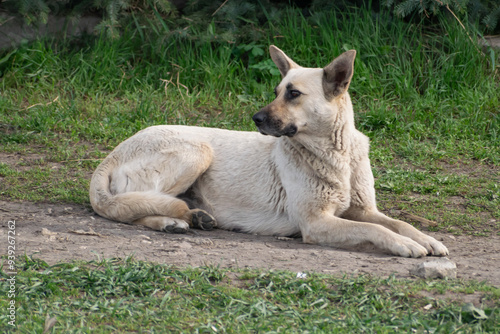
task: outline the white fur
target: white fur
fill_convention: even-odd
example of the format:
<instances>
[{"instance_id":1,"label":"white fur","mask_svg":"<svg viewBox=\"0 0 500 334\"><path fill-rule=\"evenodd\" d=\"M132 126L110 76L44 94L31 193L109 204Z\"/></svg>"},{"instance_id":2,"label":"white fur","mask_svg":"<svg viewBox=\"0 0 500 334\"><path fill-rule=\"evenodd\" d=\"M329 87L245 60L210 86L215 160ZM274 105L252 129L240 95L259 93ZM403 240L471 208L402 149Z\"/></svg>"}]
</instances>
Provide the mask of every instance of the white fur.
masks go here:
<instances>
[{"instance_id":1,"label":"white fur","mask_svg":"<svg viewBox=\"0 0 500 334\"><path fill-rule=\"evenodd\" d=\"M181 232L187 229L179 219L189 222L190 212L184 202L177 197L187 191L195 207L204 210L215 218L220 228L260 234L288 236L301 232L304 242L343 247L369 242L396 255L418 257L428 254L447 255L449 251L440 242L420 232L408 224L385 216L376 209L374 182L368 157L368 138L354 128L353 108L346 88L329 100L323 91L323 72L328 70L303 68L294 63L277 48L271 48L271 53L284 77L277 89L277 98L264 110L285 124L294 124L298 131L292 138L265 136L256 132L241 132L218 129L167 125L149 127L123 142L106 158L93 175L90 188L90 197L93 208L98 214L115 220L140 224L161 230L179 226ZM291 102L286 99L286 90L291 84L303 94ZM352 53L338 58L343 62L355 61ZM261 132L269 131L262 127Z\"/></svg>"}]
</instances>

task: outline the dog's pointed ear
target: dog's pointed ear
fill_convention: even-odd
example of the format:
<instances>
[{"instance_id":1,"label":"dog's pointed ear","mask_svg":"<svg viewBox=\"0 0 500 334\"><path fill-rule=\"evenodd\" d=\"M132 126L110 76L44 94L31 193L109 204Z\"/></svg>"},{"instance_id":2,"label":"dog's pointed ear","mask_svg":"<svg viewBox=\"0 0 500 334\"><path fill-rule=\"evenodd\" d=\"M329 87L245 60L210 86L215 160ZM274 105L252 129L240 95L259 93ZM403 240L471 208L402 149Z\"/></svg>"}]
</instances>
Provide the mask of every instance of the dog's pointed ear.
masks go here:
<instances>
[{"instance_id":1,"label":"dog's pointed ear","mask_svg":"<svg viewBox=\"0 0 500 334\"><path fill-rule=\"evenodd\" d=\"M331 100L345 92L348 89L353 73L354 62L356 54L356 50L350 50L345 52L333 60L330 64L323 68L324 72L323 77L323 88L326 99Z\"/></svg>"},{"instance_id":2,"label":"dog's pointed ear","mask_svg":"<svg viewBox=\"0 0 500 334\"><path fill-rule=\"evenodd\" d=\"M292 60L281 50L272 44L269 49L270 51L271 58L278 68L283 78L284 77L285 77L289 70L293 68L299 68L300 66L298 65Z\"/></svg>"}]
</instances>

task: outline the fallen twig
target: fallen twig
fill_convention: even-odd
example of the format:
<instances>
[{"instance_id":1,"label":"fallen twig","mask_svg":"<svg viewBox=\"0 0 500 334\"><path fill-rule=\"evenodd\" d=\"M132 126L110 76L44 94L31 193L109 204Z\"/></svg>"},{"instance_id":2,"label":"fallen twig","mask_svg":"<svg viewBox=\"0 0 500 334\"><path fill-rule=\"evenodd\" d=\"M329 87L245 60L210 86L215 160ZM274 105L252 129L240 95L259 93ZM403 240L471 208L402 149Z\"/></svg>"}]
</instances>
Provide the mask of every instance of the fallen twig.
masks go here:
<instances>
[{"instance_id":1,"label":"fallen twig","mask_svg":"<svg viewBox=\"0 0 500 334\"><path fill-rule=\"evenodd\" d=\"M59 163L73 162L80 161L100 161L104 159L102 158L98 158L94 159L77 159L67 160L59 161Z\"/></svg>"},{"instance_id":2,"label":"fallen twig","mask_svg":"<svg viewBox=\"0 0 500 334\"><path fill-rule=\"evenodd\" d=\"M49 102L44 104L45 103L38 103L30 106L22 110L28 110L36 106L43 106L43 105L47 106L55 102L59 99L60 96L57 96L53 101Z\"/></svg>"},{"instance_id":3,"label":"fallen twig","mask_svg":"<svg viewBox=\"0 0 500 334\"><path fill-rule=\"evenodd\" d=\"M87 235L96 236L104 238L106 238L107 237L103 235L94 231L91 227L89 227L89 231L79 230L70 230L67 232L82 235Z\"/></svg>"},{"instance_id":4,"label":"fallen twig","mask_svg":"<svg viewBox=\"0 0 500 334\"><path fill-rule=\"evenodd\" d=\"M418 222L425 226L430 226L435 227L438 225L437 222L432 221L422 217L420 217L404 211L401 211L401 214L405 216L407 218Z\"/></svg>"},{"instance_id":5,"label":"fallen twig","mask_svg":"<svg viewBox=\"0 0 500 334\"><path fill-rule=\"evenodd\" d=\"M225 0L212 15L213 16L215 16L218 11L229 1L227 0Z\"/></svg>"}]
</instances>

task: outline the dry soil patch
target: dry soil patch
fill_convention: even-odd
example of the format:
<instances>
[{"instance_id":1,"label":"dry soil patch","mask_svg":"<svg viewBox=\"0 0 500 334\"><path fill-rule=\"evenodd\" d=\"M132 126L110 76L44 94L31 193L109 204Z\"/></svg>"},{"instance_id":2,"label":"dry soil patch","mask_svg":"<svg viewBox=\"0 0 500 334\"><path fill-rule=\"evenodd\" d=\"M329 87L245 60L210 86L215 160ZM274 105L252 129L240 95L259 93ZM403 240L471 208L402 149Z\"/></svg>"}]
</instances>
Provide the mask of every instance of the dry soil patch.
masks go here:
<instances>
[{"instance_id":1,"label":"dry soil patch","mask_svg":"<svg viewBox=\"0 0 500 334\"><path fill-rule=\"evenodd\" d=\"M394 274L401 279L410 277L409 271L413 266L431 258L411 259L396 257L379 252L371 247L365 247L360 251L349 251L302 243L301 239L291 239L281 240L271 236L259 236L218 230L210 231L195 230L185 235L162 233L138 226L116 223L98 216L85 206L0 201L0 240L7 240L7 222L15 220L16 230L16 251L18 256L25 254L39 258L51 264L67 261L117 257L123 258L132 255L137 259L179 266L199 266L212 265L227 268L255 268L288 270L296 272L315 272L339 275L364 273L384 277ZM449 259L457 264L458 278L484 281L500 287L500 237L451 236L445 233L428 233L445 243L450 251ZM8 243L2 242L0 254L6 254Z\"/></svg>"}]
</instances>

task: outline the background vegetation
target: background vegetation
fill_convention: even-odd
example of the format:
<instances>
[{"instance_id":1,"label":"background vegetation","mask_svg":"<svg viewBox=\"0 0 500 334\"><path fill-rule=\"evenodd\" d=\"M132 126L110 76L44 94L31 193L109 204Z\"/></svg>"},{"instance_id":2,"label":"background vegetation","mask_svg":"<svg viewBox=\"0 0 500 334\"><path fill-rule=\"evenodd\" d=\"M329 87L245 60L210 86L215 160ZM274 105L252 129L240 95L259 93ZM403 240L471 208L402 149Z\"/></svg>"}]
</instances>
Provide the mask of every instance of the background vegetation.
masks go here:
<instances>
[{"instance_id":1,"label":"background vegetation","mask_svg":"<svg viewBox=\"0 0 500 334\"><path fill-rule=\"evenodd\" d=\"M380 208L394 216L407 212L437 221L436 230L487 236L500 233L499 52L480 43L486 28L482 18L472 19L469 11L462 13L445 0L456 17L447 9L415 8L400 17L382 6L311 6L306 10L282 3L220 2L207 5L192 0L181 12L160 1L111 1L85 7L106 18L93 34L75 38L38 40L0 53L0 199L80 203L88 206L88 184L92 171L117 144L140 129L157 124L184 124L254 131L250 116L273 99L273 88L281 79L267 52L268 44L276 44L301 65L322 67L343 51L354 48L358 51L351 90L358 128L372 138L371 155ZM231 332L286 330L321 332L343 331L390 332L498 332L498 289L471 282L412 282L358 277L339 279L314 274L305 281L294 279L291 273L232 273L214 268L179 270L131 261L49 265L26 258L20 265L19 286L19 318L24 332L41 331L47 315L58 317L57 328L67 332L84 332L97 328L99 332L130 331L139 327L162 332L166 327L172 331ZM482 291L490 302L483 309L463 308L461 302L443 302L420 297L417 292L429 289L452 294ZM36 11L15 7L20 14L37 13L31 22L57 9L63 11L80 2L47 1L29 2L48 5ZM396 12L410 1L386 2ZM5 310L6 300L0 298L0 307ZM28 1L10 2L20 6ZM426 6L435 2L417 1Z\"/></svg>"},{"instance_id":2,"label":"background vegetation","mask_svg":"<svg viewBox=\"0 0 500 334\"><path fill-rule=\"evenodd\" d=\"M92 13L97 13L103 16L104 20L98 29L103 30L119 30L119 21L133 12L155 10L162 14L171 14L178 11L194 19L205 19L210 16L227 19L234 24L243 16L255 18L264 14L258 9L265 7L267 11L290 5L299 7L306 11L311 10L321 10L332 7L332 2L327 0L261 0L231 1L187 0L108 0L101 1L90 0L4 0L0 7L12 14L22 16L30 24L44 24L48 22L51 15L64 15L74 21L85 15ZM345 0L334 2L338 6L351 6L362 7L367 4L382 10L390 11L401 18L407 18L415 15L421 18L431 19L445 13L476 24L484 32L498 32L500 15L500 4L495 0L366 0Z\"/></svg>"}]
</instances>

